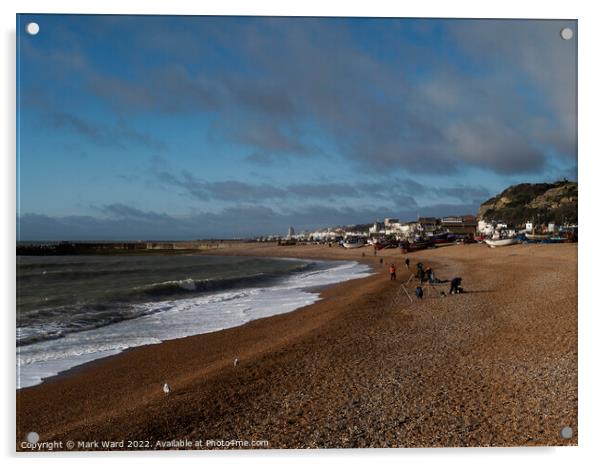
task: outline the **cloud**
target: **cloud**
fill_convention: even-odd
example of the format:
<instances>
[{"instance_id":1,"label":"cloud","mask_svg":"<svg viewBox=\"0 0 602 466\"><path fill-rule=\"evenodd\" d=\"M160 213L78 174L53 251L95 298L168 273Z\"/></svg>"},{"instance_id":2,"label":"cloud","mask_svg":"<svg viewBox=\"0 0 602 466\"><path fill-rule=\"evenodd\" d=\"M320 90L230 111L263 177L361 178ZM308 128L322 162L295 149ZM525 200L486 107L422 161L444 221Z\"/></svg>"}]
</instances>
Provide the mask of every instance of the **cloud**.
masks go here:
<instances>
[{"instance_id":1,"label":"cloud","mask_svg":"<svg viewBox=\"0 0 602 466\"><path fill-rule=\"evenodd\" d=\"M328 182L294 183L278 186L266 183L251 183L235 180L210 181L198 178L188 171L184 170L177 174L159 168L155 175L157 180L164 185L177 187L183 189L183 193L193 199L204 201L211 200L217 200L237 203L242 201L251 202L256 202L287 199L294 199L305 201L316 199L328 200L343 199L378 199L382 201L402 201L411 205L417 205L412 196L426 193L427 189L422 185L410 179L404 178L393 178L377 182Z\"/></svg>"},{"instance_id":2,"label":"cloud","mask_svg":"<svg viewBox=\"0 0 602 466\"><path fill-rule=\"evenodd\" d=\"M472 165L491 169L500 174L527 173L535 173L542 170L545 164L545 158L542 152L533 146L521 132L492 119L488 118L451 124L449 128L449 140L458 158Z\"/></svg>"},{"instance_id":3,"label":"cloud","mask_svg":"<svg viewBox=\"0 0 602 466\"><path fill-rule=\"evenodd\" d=\"M112 204L104 205L98 210L108 215L120 219L134 220L142 222L147 222L152 224L159 223L168 224L171 219L170 215L157 213L147 211L143 211L137 208L119 203L114 203Z\"/></svg>"},{"instance_id":4,"label":"cloud","mask_svg":"<svg viewBox=\"0 0 602 466\"><path fill-rule=\"evenodd\" d=\"M162 184L183 189L183 194L194 200L205 201L217 200L232 203L239 203L243 201L256 203L292 200L308 203L317 200L342 202L356 200L371 203L378 201L379 205L389 205L395 208L418 208L419 204L415 198L420 197L433 199L439 202L453 198L465 203L479 203L491 196L490 191L482 186L461 184L433 187L422 184L410 178L390 177L375 181L349 182L335 182L327 181L321 182L291 183L278 186L265 183L256 184L234 180L210 181L197 178L191 172L184 170L178 175L161 168L156 171L156 179Z\"/></svg>"},{"instance_id":5,"label":"cloud","mask_svg":"<svg viewBox=\"0 0 602 466\"><path fill-rule=\"evenodd\" d=\"M231 180L227 181L209 181L197 179L189 171L183 171L181 175L177 176L168 172L163 171L158 173L158 180L165 184L183 188L187 194L196 199L201 200L205 200L214 199L226 201L234 201L238 202L242 200L252 201L257 200L267 200L286 196L286 191L280 188L267 184L254 185L249 183Z\"/></svg>"},{"instance_id":6,"label":"cloud","mask_svg":"<svg viewBox=\"0 0 602 466\"><path fill-rule=\"evenodd\" d=\"M448 28L451 36L474 62L491 64L495 71L506 78L506 82L521 79L525 91L525 84L530 86L530 92L538 97L535 108L524 108L523 127L527 134L540 143L551 145L560 153L572 158L576 158L577 88L577 63L576 40L568 41L560 39L560 30L565 27L571 27L577 36L577 22L573 20L533 21L523 20L509 20L501 21L486 20L482 21L459 21L451 23ZM501 98L516 100L520 92L503 92ZM536 110L538 106L542 111L539 116ZM490 54L495 51L495 58ZM493 89L501 89L497 86Z\"/></svg>"},{"instance_id":7,"label":"cloud","mask_svg":"<svg viewBox=\"0 0 602 466\"><path fill-rule=\"evenodd\" d=\"M99 207L100 216L67 216L57 217L34 214L25 214L17 218L18 241L67 240L167 240L209 238L249 238L259 235L286 233L288 226L293 225L297 231L339 225L345 225L372 222L375 218L396 217L405 220L415 220L417 215L440 216L452 213L460 214L475 213L478 206L471 204L453 205L443 204L417 208L417 206L394 208L387 206L375 206L371 208L336 207L318 204L282 211L271 207L242 203L225 208L217 212L198 211L188 216L175 216L164 213L142 210L123 204L112 204Z\"/></svg>"},{"instance_id":8,"label":"cloud","mask_svg":"<svg viewBox=\"0 0 602 466\"><path fill-rule=\"evenodd\" d=\"M90 91L99 97L106 99L119 114L130 114L135 111L173 114L178 113L193 113L216 110L218 103L218 96L219 88L201 75L191 75L184 66L177 64L173 64L151 70L143 76L138 77L136 81L127 80L119 77L100 72L88 65L83 73Z\"/></svg>"},{"instance_id":9,"label":"cloud","mask_svg":"<svg viewBox=\"0 0 602 466\"><path fill-rule=\"evenodd\" d=\"M109 125L97 123L64 111L52 111L47 116L45 121L51 127L57 129L65 129L73 132L77 134L87 141L99 146L126 150L130 144L134 144L149 149L156 151L165 151L167 147L163 142L147 134L139 132L127 125L125 122L121 121L113 125Z\"/></svg>"},{"instance_id":10,"label":"cloud","mask_svg":"<svg viewBox=\"0 0 602 466\"><path fill-rule=\"evenodd\" d=\"M50 64L57 62L81 75L89 91L112 107L120 116L153 113L211 115L211 138L220 143L235 144L249 151L248 162L269 165L278 157L310 157L324 154L323 144L335 148L340 156L366 172L385 173L390 171L447 176L472 166L502 175L536 173L547 167L549 147L569 157L576 157L575 43L559 40L558 29L567 22L543 21L447 21L431 23L406 20L361 20L262 18L187 18L185 22L148 19L148 24L156 24L153 34L131 34L136 54L160 54L156 64L132 66L127 75L112 74L74 52L49 55ZM115 22L106 22L101 25L121 33L130 23L127 17ZM95 140L104 138L82 125L77 129ZM400 32L413 27L422 44ZM361 39L374 35L378 48ZM441 44L432 42L439 30ZM182 55L190 58L183 66ZM76 122L64 123L76 129Z\"/></svg>"},{"instance_id":11,"label":"cloud","mask_svg":"<svg viewBox=\"0 0 602 466\"><path fill-rule=\"evenodd\" d=\"M433 191L437 196L446 196L455 198L465 202L469 201L474 203L475 201L482 202L490 197L491 197L491 192L487 189L481 186L476 186L459 185L455 186L442 188L434 188Z\"/></svg>"},{"instance_id":12,"label":"cloud","mask_svg":"<svg viewBox=\"0 0 602 466\"><path fill-rule=\"evenodd\" d=\"M285 128L280 124L273 121L247 116L242 118L234 117L221 120L214 124L214 128L221 134L226 136L232 142L261 151L268 154L286 154L305 155L310 152L309 146L301 140L295 129Z\"/></svg>"}]
</instances>

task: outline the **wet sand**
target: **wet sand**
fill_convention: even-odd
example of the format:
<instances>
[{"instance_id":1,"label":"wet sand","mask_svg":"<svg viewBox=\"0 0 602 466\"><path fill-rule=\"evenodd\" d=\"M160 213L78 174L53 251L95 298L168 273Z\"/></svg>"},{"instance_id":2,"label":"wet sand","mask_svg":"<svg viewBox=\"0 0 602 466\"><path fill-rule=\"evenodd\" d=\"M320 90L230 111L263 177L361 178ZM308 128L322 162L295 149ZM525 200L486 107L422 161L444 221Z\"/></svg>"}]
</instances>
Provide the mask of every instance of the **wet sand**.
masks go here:
<instances>
[{"instance_id":1,"label":"wet sand","mask_svg":"<svg viewBox=\"0 0 602 466\"><path fill-rule=\"evenodd\" d=\"M520 245L491 249L483 245L457 245L409 254L413 266L418 261L433 266L439 279L462 276L465 294L443 297L428 288L424 300L410 302L399 286L409 275L398 250L383 250L375 258L371 248L346 250L333 246L240 245L217 252L227 254L362 260L374 265L376 275L325 288L322 301L290 313L253 321L239 327L138 348L77 368L17 393L17 449L28 431L39 432L40 441L126 441L119 449L136 448L172 448L177 445L156 442L179 440L202 441L203 448L240 448L241 444L212 444L206 440L261 442L247 447L296 448L577 445L577 246L573 244L547 245ZM397 263L398 281L389 282L386 265L393 260ZM564 440L559 434L564 425L573 428L573 438ZM161 391L165 381L173 388L168 396Z\"/></svg>"}]
</instances>

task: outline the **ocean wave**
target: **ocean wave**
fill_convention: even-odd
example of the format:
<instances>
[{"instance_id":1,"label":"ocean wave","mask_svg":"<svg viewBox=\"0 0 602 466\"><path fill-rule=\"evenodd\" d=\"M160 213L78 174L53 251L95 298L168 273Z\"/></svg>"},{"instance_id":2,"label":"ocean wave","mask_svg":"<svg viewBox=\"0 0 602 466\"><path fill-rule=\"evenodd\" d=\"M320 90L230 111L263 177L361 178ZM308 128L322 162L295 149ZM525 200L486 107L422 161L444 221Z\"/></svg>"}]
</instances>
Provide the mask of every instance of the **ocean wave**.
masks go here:
<instances>
[{"instance_id":1,"label":"ocean wave","mask_svg":"<svg viewBox=\"0 0 602 466\"><path fill-rule=\"evenodd\" d=\"M260 283L265 280L271 278L269 274L262 273L255 274L242 277L232 277L212 279L206 279L196 280L192 278L187 278L179 280L172 280L135 287L133 291L138 294L142 294L154 297L194 292L206 292L221 291Z\"/></svg>"},{"instance_id":2,"label":"ocean wave","mask_svg":"<svg viewBox=\"0 0 602 466\"><path fill-rule=\"evenodd\" d=\"M239 326L256 319L289 312L312 303L320 299L319 294L308 290L313 286L330 284L370 275L370 267L356 262L340 263L314 261L296 269L296 273L286 275L285 279L272 284L262 279L261 283L267 286L230 289L215 293L193 295L199 287L198 281L186 279L149 285L144 291L153 293L166 288L178 288L189 295L176 299L162 299L129 305L129 311L121 314L131 317L108 325L96 323L94 328L81 331L89 322L90 315L83 313L76 319L80 326L80 331L67 331L56 326L44 328L32 326L21 329L21 338L31 340L45 331L49 335L63 332L62 338L35 342L17 347L18 388L38 384L45 378L86 362L113 354L127 348ZM103 310L97 308L92 314L97 317L97 313L103 314ZM181 287L191 288L194 283L195 291L191 291ZM208 286L224 286L216 282ZM207 286L207 282L202 280L203 286Z\"/></svg>"},{"instance_id":3,"label":"ocean wave","mask_svg":"<svg viewBox=\"0 0 602 466\"><path fill-rule=\"evenodd\" d=\"M156 297L172 296L180 294L217 292L235 289L263 286L268 286L272 283L290 276L303 273L316 266L312 263L303 263L292 269L274 273L262 272L242 276L215 278L196 280L190 277L179 280L172 280L145 285L134 288L133 293Z\"/></svg>"},{"instance_id":4,"label":"ocean wave","mask_svg":"<svg viewBox=\"0 0 602 466\"><path fill-rule=\"evenodd\" d=\"M100 328L123 321L141 317L155 313L167 311L173 307L170 303L162 303L157 305L115 303L111 304L100 304L65 307L47 308L29 312L26 316L18 319L17 335L16 342L17 346L24 346L43 341L60 339L71 333L77 333Z\"/></svg>"}]
</instances>

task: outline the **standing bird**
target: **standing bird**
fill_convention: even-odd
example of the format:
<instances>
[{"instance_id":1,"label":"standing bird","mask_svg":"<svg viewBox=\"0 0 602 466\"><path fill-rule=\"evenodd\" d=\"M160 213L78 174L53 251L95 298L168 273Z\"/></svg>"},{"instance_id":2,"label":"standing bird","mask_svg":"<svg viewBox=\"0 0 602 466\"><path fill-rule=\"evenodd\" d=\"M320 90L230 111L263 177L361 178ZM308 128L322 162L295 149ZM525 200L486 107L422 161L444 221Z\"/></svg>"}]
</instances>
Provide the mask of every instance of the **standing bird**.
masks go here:
<instances>
[{"instance_id":1,"label":"standing bird","mask_svg":"<svg viewBox=\"0 0 602 466\"><path fill-rule=\"evenodd\" d=\"M239 365L239 361L240 362L238 357L236 357L235 359L234 357L233 365L234 363L234 367L237 367Z\"/></svg>"},{"instance_id":2,"label":"standing bird","mask_svg":"<svg viewBox=\"0 0 602 466\"><path fill-rule=\"evenodd\" d=\"M170 393L171 389L169 385L166 382L163 387L163 390L166 395Z\"/></svg>"}]
</instances>

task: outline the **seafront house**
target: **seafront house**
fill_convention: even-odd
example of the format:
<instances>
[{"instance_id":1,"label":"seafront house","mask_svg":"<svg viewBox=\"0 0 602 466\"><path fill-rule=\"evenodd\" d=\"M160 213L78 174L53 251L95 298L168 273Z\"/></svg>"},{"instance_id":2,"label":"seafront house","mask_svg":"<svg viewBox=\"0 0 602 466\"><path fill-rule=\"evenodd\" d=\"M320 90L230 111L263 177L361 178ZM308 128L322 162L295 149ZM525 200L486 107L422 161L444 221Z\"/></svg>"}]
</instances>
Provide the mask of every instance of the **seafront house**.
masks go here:
<instances>
[{"instance_id":1,"label":"seafront house","mask_svg":"<svg viewBox=\"0 0 602 466\"><path fill-rule=\"evenodd\" d=\"M465 215L463 216L450 216L442 218L440 222L441 228L453 234L475 236L477 229L477 222L476 217L469 215Z\"/></svg>"},{"instance_id":2,"label":"seafront house","mask_svg":"<svg viewBox=\"0 0 602 466\"><path fill-rule=\"evenodd\" d=\"M369 235L386 235L386 229L385 224L384 222L380 222L377 220L375 220L374 224L370 227L368 231Z\"/></svg>"},{"instance_id":3,"label":"seafront house","mask_svg":"<svg viewBox=\"0 0 602 466\"><path fill-rule=\"evenodd\" d=\"M437 230L439 226L439 220L434 217L419 217L418 222L417 231L421 233L425 236L432 236Z\"/></svg>"}]
</instances>

